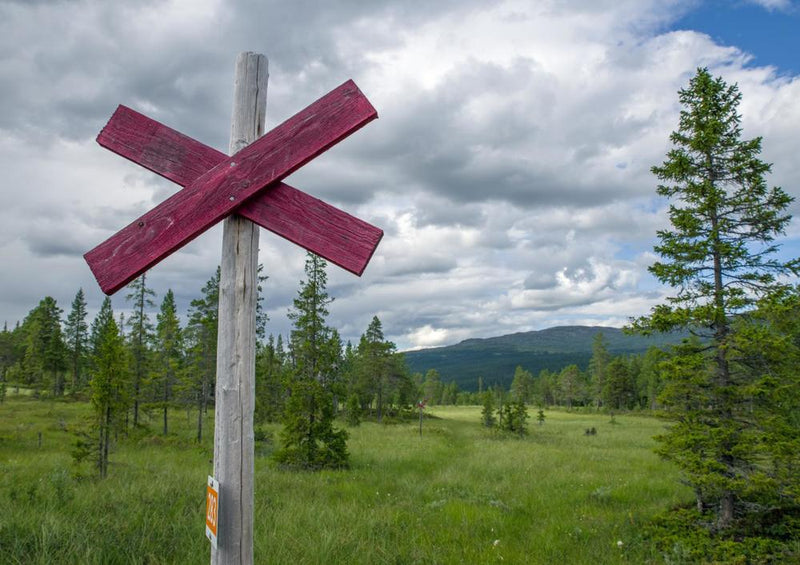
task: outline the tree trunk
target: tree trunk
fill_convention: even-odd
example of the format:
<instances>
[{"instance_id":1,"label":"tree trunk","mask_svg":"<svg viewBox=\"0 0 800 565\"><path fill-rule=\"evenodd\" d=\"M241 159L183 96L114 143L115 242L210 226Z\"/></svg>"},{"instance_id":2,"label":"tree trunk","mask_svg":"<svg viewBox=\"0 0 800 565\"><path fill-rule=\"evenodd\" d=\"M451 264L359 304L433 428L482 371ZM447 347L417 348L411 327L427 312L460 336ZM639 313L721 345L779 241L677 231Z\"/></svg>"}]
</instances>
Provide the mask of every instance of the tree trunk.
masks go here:
<instances>
[{"instance_id":1,"label":"tree trunk","mask_svg":"<svg viewBox=\"0 0 800 565\"><path fill-rule=\"evenodd\" d=\"M720 529L728 528L733 522L735 515L735 501L734 494L727 490L723 495L720 504L718 523Z\"/></svg>"}]
</instances>

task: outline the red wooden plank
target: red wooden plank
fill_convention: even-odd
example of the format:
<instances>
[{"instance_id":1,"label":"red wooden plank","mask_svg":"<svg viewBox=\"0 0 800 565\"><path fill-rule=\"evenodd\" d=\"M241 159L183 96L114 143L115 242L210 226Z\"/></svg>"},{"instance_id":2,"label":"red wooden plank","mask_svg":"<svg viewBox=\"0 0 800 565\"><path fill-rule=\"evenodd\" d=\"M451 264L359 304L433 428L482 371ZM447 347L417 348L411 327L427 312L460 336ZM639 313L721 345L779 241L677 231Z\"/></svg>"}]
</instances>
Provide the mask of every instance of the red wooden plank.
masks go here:
<instances>
[{"instance_id":1,"label":"red wooden plank","mask_svg":"<svg viewBox=\"0 0 800 565\"><path fill-rule=\"evenodd\" d=\"M203 174L230 157L225 154L127 107L120 105L96 139L100 145L184 187L190 184Z\"/></svg>"},{"instance_id":2,"label":"red wooden plank","mask_svg":"<svg viewBox=\"0 0 800 565\"><path fill-rule=\"evenodd\" d=\"M267 186L280 180L378 116L377 112L351 80L329 93L237 153L204 173L190 184L89 252L84 256L101 288L107 294L112 294L152 266L202 233L232 212L246 200Z\"/></svg>"},{"instance_id":3,"label":"red wooden plank","mask_svg":"<svg viewBox=\"0 0 800 565\"><path fill-rule=\"evenodd\" d=\"M259 225L281 236L359 276L365 269L383 235L380 229L284 183L279 182L253 196L235 211ZM229 157L220 152L124 106L120 106L97 138L100 145L182 186L187 186L204 173Z\"/></svg>"},{"instance_id":4,"label":"red wooden plank","mask_svg":"<svg viewBox=\"0 0 800 565\"><path fill-rule=\"evenodd\" d=\"M359 276L363 273L383 235L383 231L364 221L283 183L279 183L268 189L269 198L257 196L249 200L236 210L239 214Z\"/></svg>"}]
</instances>

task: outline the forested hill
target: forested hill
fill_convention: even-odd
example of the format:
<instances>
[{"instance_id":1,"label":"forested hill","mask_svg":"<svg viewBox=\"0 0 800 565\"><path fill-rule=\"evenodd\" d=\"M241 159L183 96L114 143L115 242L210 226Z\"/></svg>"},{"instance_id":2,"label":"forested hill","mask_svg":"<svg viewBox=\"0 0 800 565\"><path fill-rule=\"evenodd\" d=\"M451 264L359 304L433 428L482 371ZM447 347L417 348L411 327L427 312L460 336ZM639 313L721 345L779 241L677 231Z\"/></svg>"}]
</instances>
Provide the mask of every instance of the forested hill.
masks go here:
<instances>
[{"instance_id":1,"label":"forested hill","mask_svg":"<svg viewBox=\"0 0 800 565\"><path fill-rule=\"evenodd\" d=\"M424 374L430 369L437 369L443 382L455 381L461 390L476 391L478 377L482 377L484 385L501 384L507 388L510 384L516 367L521 366L536 376L543 369L559 371L567 365L574 364L585 370L591 357L593 339L599 333L603 333L608 351L613 355L643 353L651 345L660 346L680 342L680 336L675 335L646 337L626 335L618 328L594 326L561 326L538 331L524 332L490 338L465 340L456 345L405 352L407 364L412 373L418 372Z\"/></svg>"}]
</instances>

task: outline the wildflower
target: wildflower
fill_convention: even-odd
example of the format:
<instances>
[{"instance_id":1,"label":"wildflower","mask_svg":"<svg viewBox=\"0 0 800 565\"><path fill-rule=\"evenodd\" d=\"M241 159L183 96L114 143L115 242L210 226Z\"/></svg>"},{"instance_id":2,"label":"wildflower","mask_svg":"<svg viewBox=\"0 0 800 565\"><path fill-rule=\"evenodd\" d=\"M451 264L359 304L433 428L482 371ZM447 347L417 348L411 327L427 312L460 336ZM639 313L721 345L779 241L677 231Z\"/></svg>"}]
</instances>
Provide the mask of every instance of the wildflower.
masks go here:
<instances>
[{"instance_id":1,"label":"wildflower","mask_svg":"<svg viewBox=\"0 0 800 565\"><path fill-rule=\"evenodd\" d=\"M493 547L495 547L499 545L500 541L499 539L495 539L493 543Z\"/></svg>"},{"instance_id":2,"label":"wildflower","mask_svg":"<svg viewBox=\"0 0 800 565\"><path fill-rule=\"evenodd\" d=\"M617 547L621 549L622 548L624 544L622 540L618 540L617 543Z\"/></svg>"}]
</instances>

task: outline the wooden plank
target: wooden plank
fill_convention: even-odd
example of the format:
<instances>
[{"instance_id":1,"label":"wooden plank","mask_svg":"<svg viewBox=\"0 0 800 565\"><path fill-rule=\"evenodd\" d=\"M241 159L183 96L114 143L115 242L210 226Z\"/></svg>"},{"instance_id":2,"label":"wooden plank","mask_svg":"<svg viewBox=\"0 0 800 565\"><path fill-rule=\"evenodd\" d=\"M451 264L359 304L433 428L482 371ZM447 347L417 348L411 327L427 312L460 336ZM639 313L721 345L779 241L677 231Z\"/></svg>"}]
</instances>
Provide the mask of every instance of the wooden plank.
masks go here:
<instances>
[{"instance_id":1,"label":"wooden plank","mask_svg":"<svg viewBox=\"0 0 800 565\"><path fill-rule=\"evenodd\" d=\"M283 179L315 157L377 117L377 112L352 81L347 81L230 158L208 170L190 184L89 252L84 256L101 288L107 294L114 293L147 269L192 240L232 212L246 200L273 183Z\"/></svg>"},{"instance_id":2,"label":"wooden plank","mask_svg":"<svg viewBox=\"0 0 800 565\"><path fill-rule=\"evenodd\" d=\"M258 193L236 209L237 213L284 238L359 276L363 273L383 235L380 229L282 182L278 182ZM98 137L98 144L182 186L189 185L204 173L228 158L225 154L124 106L120 106Z\"/></svg>"},{"instance_id":3,"label":"wooden plank","mask_svg":"<svg viewBox=\"0 0 800 565\"><path fill-rule=\"evenodd\" d=\"M269 189L267 198L257 196L245 202L236 212L265 228L355 274L361 276L383 236L382 230L364 221L283 183L279 183Z\"/></svg>"},{"instance_id":4,"label":"wooden plank","mask_svg":"<svg viewBox=\"0 0 800 565\"><path fill-rule=\"evenodd\" d=\"M254 437L253 424L255 400L255 369L258 248L259 234L258 226L237 214L232 214L224 220L219 297L217 372L215 400L214 472L221 488L218 528L217 547L211 549L211 565L240 565L253 563L254 475ZM268 71L266 56L248 52L238 54L236 62L234 95L229 152L235 154L257 140L264 130Z\"/></svg>"},{"instance_id":5,"label":"wooden plank","mask_svg":"<svg viewBox=\"0 0 800 565\"><path fill-rule=\"evenodd\" d=\"M230 157L224 153L212 148L121 104L97 137L97 142L102 146L184 187L189 185L206 172Z\"/></svg>"}]
</instances>

